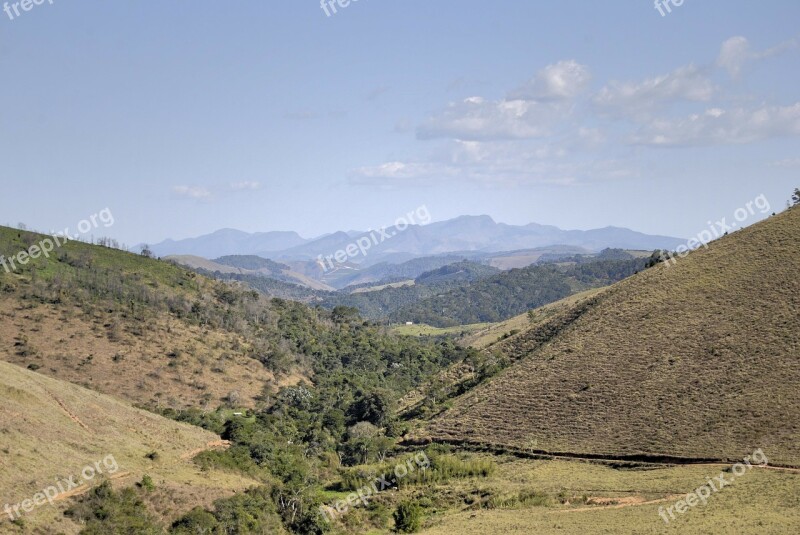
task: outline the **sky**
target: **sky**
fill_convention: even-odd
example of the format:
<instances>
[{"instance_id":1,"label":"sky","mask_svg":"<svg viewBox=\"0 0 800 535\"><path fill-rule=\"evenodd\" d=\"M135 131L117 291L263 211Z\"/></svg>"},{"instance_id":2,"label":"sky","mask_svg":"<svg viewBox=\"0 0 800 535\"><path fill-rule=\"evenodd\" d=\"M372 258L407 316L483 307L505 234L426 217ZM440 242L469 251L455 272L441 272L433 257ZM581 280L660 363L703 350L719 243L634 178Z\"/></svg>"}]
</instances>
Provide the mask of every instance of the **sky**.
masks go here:
<instances>
[{"instance_id":1,"label":"sky","mask_svg":"<svg viewBox=\"0 0 800 535\"><path fill-rule=\"evenodd\" d=\"M779 212L800 179L800 2L720 0L661 0L660 9L650 0L581 1L361 0L325 11L317 0L157 1L48 0L25 11L9 2L0 23L0 222L47 231L72 226L107 207L115 223L99 232L128 244L185 238L228 227L248 231L295 230L306 238L337 230L377 228L424 204L435 221L482 213L509 224L542 223L576 230L618 225L649 233L690 237L763 194Z\"/></svg>"}]
</instances>

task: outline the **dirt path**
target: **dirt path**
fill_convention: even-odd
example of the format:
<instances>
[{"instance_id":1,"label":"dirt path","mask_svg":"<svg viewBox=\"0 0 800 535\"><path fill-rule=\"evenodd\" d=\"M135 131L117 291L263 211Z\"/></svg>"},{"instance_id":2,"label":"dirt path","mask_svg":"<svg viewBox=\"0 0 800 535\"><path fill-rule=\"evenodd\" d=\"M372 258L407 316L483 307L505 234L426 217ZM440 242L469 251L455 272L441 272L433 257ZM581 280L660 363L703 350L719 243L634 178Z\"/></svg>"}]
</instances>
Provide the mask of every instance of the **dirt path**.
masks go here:
<instances>
[{"instance_id":1,"label":"dirt path","mask_svg":"<svg viewBox=\"0 0 800 535\"><path fill-rule=\"evenodd\" d=\"M45 392L51 397L52 397L66 415L72 420L87 431L90 431L90 428L79 419L75 414L71 412L63 402L51 392L45 388Z\"/></svg>"},{"instance_id":2,"label":"dirt path","mask_svg":"<svg viewBox=\"0 0 800 535\"><path fill-rule=\"evenodd\" d=\"M400 445L409 448L416 448L433 444L447 444L470 451L477 451L491 453L497 455L511 455L519 458L541 460L583 461L601 463L624 463L629 465L672 466L695 466L722 467L729 468L743 460L724 460L709 458L690 458L678 457L662 454L640 454L613 456L602 454L592 454L572 452L550 452L542 450L526 450L512 447L466 441L467 440L441 438L433 439L429 437L412 437L403 438ZM800 473L800 468L796 465L774 465L770 464L765 466L754 464L753 467L789 473Z\"/></svg>"},{"instance_id":3,"label":"dirt path","mask_svg":"<svg viewBox=\"0 0 800 535\"><path fill-rule=\"evenodd\" d=\"M640 496L634 496L617 498L605 497L590 497L587 501L590 506L571 509L559 510L554 512L561 513L569 513L593 511L612 509L619 509L629 507L644 506L673 501L683 498L687 494L672 494L663 498L652 500L646 500ZM754 465L753 468L763 469L788 473L800 473L800 469L769 466L764 466ZM692 464L691 466L711 467L720 468L729 468L733 464L723 463L705 463L701 464Z\"/></svg>"},{"instance_id":4,"label":"dirt path","mask_svg":"<svg viewBox=\"0 0 800 535\"><path fill-rule=\"evenodd\" d=\"M199 454L205 451L216 449L225 449L229 448L231 444L230 441L224 440L220 440L218 441L213 441L208 443L205 447L196 449L181 455L180 459L185 460L191 459Z\"/></svg>"},{"instance_id":5,"label":"dirt path","mask_svg":"<svg viewBox=\"0 0 800 535\"><path fill-rule=\"evenodd\" d=\"M76 488L58 495L52 501L57 502L73 497L82 495L94 488L92 485L84 484ZM129 472L120 472L111 475L108 479L111 480L115 480L122 479L131 475L133 475Z\"/></svg>"},{"instance_id":6,"label":"dirt path","mask_svg":"<svg viewBox=\"0 0 800 535\"><path fill-rule=\"evenodd\" d=\"M593 511L615 509L620 509L630 507L644 506L673 501L685 496L684 494L677 494L654 500L646 500L639 496L623 498L609 498L591 497L588 501L594 500L598 505L593 507L591 506L572 509L568 509L553 511L557 513L571 513Z\"/></svg>"}]
</instances>

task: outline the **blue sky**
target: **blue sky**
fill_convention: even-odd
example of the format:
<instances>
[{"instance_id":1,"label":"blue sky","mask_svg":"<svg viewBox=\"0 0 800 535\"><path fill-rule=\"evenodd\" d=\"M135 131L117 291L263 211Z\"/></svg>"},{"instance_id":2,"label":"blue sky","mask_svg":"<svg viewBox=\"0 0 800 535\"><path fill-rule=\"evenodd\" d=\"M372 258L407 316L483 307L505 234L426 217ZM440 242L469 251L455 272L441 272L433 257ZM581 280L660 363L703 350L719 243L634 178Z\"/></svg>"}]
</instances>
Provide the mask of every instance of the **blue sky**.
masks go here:
<instances>
[{"instance_id":1,"label":"blue sky","mask_svg":"<svg viewBox=\"0 0 800 535\"><path fill-rule=\"evenodd\" d=\"M792 0L752 1L687 0L663 17L650 0L581 1L359 0L328 18L316 0L152 1L49 0L13 18L0 12L0 183L0 221L45 230L64 228L108 206L116 223L104 233L130 244L197 235L228 227L249 231L296 230L308 237L335 230L376 228L425 203L435 221L463 214L489 214L500 222L553 224L566 228L624 226L651 233L689 237L763 193L780 210L800 178L800 3Z\"/></svg>"}]
</instances>

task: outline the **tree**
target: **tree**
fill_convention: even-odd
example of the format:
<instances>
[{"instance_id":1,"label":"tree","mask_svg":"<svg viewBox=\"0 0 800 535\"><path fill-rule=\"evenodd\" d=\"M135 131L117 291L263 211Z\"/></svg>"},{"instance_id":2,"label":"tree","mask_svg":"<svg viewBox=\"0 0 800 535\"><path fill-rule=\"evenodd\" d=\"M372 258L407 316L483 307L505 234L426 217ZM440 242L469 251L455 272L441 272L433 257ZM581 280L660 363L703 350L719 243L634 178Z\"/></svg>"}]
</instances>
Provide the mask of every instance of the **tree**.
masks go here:
<instances>
[{"instance_id":1,"label":"tree","mask_svg":"<svg viewBox=\"0 0 800 535\"><path fill-rule=\"evenodd\" d=\"M795 189L792 196L792 202L794 206L800 205L800 188L795 188Z\"/></svg>"},{"instance_id":2,"label":"tree","mask_svg":"<svg viewBox=\"0 0 800 535\"><path fill-rule=\"evenodd\" d=\"M376 390L363 396L349 408L349 415L354 422L367 421L377 426L382 427L388 424L391 418L393 411L393 403L391 393L385 390Z\"/></svg>"}]
</instances>

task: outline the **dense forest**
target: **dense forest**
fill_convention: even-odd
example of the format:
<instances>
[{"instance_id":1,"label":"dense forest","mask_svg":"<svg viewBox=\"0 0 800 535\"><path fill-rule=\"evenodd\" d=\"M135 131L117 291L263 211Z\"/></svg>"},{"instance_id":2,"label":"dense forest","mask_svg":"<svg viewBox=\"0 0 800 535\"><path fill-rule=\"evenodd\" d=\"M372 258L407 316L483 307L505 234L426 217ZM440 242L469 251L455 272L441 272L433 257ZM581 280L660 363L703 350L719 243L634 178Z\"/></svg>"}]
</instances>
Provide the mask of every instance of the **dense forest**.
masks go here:
<instances>
[{"instance_id":1,"label":"dense forest","mask_svg":"<svg viewBox=\"0 0 800 535\"><path fill-rule=\"evenodd\" d=\"M441 327L501 321L568 296L576 292L595 287L606 286L647 268L648 259L612 260L591 259L581 263L533 265L525 268L506 271L485 279L462 285L403 307L389 314L390 321L397 323L409 321Z\"/></svg>"}]
</instances>

